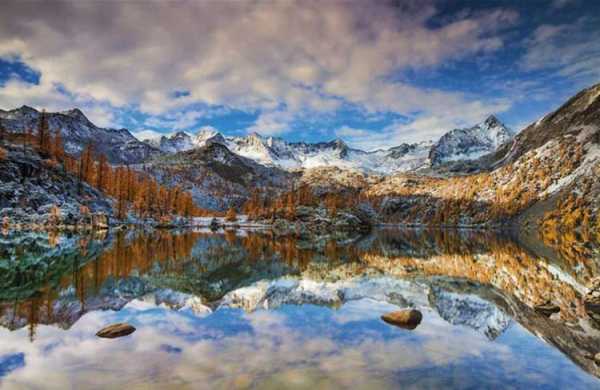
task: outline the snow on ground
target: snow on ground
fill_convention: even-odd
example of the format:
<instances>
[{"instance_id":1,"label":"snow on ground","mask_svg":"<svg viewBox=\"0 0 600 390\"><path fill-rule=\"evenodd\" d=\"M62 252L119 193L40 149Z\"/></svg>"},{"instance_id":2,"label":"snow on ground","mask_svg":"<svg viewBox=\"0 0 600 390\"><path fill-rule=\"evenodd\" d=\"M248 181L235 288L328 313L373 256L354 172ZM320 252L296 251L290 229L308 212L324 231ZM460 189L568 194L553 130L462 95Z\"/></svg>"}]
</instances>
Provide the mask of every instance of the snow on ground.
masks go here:
<instances>
[{"instance_id":1,"label":"snow on ground","mask_svg":"<svg viewBox=\"0 0 600 390\"><path fill-rule=\"evenodd\" d=\"M600 145L593 143L589 143L584 146L586 153L583 160L577 168L570 174L563 177L548 187L540 196L541 197L555 193L564 188L572 183L578 178L585 174L589 174L596 163L600 161Z\"/></svg>"}]
</instances>

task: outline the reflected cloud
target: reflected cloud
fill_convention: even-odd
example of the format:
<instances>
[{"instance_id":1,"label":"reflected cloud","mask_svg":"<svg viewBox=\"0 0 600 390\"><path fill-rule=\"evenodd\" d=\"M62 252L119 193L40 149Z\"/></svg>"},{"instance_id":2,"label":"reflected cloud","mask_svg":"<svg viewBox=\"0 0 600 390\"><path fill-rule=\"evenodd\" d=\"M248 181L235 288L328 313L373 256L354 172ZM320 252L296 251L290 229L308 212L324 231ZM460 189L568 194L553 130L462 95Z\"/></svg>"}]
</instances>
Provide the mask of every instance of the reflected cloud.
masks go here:
<instances>
[{"instance_id":1,"label":"reflected cloud","mask_svg":"<svg viewBox=\"0 0 600 390\"><path fill-rule=\"evenodd\" d=\"M600 348L600 336L583 310L579 297L587 282L597 274L594 262L564 255L542 257L509 237L466 231L381 230L350 243L299 241L293 238L277 239L265 231L223 235L198 231L121 234L105 238L48 236L11 237L0 243L4 250L11 250L23 264L31 258L46 264L48 273L21 286L3 278L21 299L0 303L0 367L2 386L56 387L188 386L196 388L277 387L418 387L503 385L558 387L568 377L575 388L597 384L562 354L592 374L599 374L591 356ZM417 307L424 315L423 323L412 332L389 326L380 320L381 314L407 307ZM129 322L138 329L133 335L117 340L98 340L95 331L113 322ZM533 311L534 306L549 299L561 308L558 315L550 319ZM23 356L21 365L14 356ZM20 250L14 242L23 242Z\"/></svg>"}]
</instances>

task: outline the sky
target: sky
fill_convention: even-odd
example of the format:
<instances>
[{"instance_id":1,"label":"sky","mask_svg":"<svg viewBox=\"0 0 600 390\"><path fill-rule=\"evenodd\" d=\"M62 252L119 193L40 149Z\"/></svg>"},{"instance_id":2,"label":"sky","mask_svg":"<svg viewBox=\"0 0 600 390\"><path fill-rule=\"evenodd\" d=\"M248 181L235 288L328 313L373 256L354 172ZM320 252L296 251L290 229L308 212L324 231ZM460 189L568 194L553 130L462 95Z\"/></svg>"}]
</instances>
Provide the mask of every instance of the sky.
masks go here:
<instances>
[{"instance_id":1,"label":"sky","mask_svg":"<svg viewBox=\"0 0 600 390\"><path fill-rule=\"evenodd\" d=\"M26 105L55 112L78 107L98 126L130 129L133 133L167 133L213 128L227 135L243 135L253 132L294 141L316 142L340 138L353 147L369 150L434 139L453 128L472 126L493 113L516 132L558 106L579 90L600 82L600 1L587 0L471 1L234 1L98 1L44 2L4 0L0 17L0 109L10 109Z\"/></svg>"}]
</instances>

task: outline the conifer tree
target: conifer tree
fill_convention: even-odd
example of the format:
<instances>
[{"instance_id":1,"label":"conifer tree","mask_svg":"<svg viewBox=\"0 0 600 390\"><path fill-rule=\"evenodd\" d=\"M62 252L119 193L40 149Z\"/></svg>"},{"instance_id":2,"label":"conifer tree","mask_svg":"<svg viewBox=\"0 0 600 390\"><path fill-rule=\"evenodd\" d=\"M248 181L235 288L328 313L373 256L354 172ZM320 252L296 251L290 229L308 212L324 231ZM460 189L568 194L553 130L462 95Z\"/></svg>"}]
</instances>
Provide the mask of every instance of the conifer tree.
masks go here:
<instances>
[{"instance_id":1,"label":"conifer tree","mask_svg":"<svg viewBox=\"0 0 600 390\"><path fill-rule=\"evenodd\" d=\"M95 179L95 187L104 193L108 192L109 183L110 167L107 159L104 154L100 154L98 161L98 165Z\"/></svg>"},{"instance_id":2,"label":"conifer tree","mask_svg":"<svg viewBox=\"0 0 600 390\"><path fill-rule=\"evenodd\" d=\"M25 152L27 143L28 144L30 144L32 143L33 135L32 129L28 127L25 131L22 138L22 144L23 152Z\"/></svg>"},{"instance_id":3,"label":"conifer tree","mask_svg":"<svg viewBox=\"0 0 600 390\"><path fill-rule=\"evenodd\" d=\"M37 143L39 150L40 154L44 157L50 157L51 153L51 148L50 133L47 115L44 109L41 114L38 122L37 135Z\"/></svg>"},{"instance_id":4,"label":"conifer tree","mask_svg":"<svg viewBox=\"0 0 600 390\"><path fill-rule=\"evenodd\" d=\"M91 184L95 181L93 181L95 171L94 167L93 156L93 149L91 144L87 144L84 149L80 158L80 166L81 170L80 175L81 175L81 179Z\"/></svg>"},{"instance_id":5,"label":"conifer tree","mask_svg":"<svg viewBox=\"0 0 600 390\"><path fill-rule=\"evenodd\" d=\"M231 222L235 222L237 219L237 215L235 210L232 206L227 212L225 218L226 221Z\"/></svg>"},{"instance_id":6,"label":"conifer tree","mask_svg":"<svg viewBox=\"0 0 600 390\"><path fill-rule=\"evenodd\" d=\"M52 155L59 163L63 163L65 159L65 154L64 145L60 129L57 129L52 140L52 145L51 147Z\"/></svg>"}]
</instances>

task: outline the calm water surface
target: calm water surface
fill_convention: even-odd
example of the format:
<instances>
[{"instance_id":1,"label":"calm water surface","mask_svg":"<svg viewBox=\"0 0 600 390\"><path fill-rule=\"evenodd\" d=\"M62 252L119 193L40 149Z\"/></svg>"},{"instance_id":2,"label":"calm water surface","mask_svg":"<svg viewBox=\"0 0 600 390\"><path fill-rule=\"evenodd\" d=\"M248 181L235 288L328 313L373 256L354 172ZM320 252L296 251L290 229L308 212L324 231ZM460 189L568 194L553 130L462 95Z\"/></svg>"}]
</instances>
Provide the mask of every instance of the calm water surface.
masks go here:
<instances>
[{"instance_id":1,"label":"calm water surface","mask_svg":"<svg viewBox=\"0 0 600 390\"><path fill-rule=\"evenodd\" d=\"M351 240L302 241L272 237L268 232L233 231L213 233L207 231L137 232L90 236L10 233L0 236L0 389L158 388L533 388L580 389L600 388L600 370L592 358L600 349L600 326L587 317L581 301L587 283L600 272L593 250L574 237L522 243L505 236L467 231L385 230ZM423 313L423 322L413 331L388 325L379 319L383 313L413 306ZM138 329L132 335L118 339L99 339L94 335L100 328L115 322L129 322ZM547 301L559 306L560 312L549 317L535 312L534 307Z\"/></svg>"}]
</instances>

